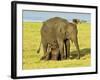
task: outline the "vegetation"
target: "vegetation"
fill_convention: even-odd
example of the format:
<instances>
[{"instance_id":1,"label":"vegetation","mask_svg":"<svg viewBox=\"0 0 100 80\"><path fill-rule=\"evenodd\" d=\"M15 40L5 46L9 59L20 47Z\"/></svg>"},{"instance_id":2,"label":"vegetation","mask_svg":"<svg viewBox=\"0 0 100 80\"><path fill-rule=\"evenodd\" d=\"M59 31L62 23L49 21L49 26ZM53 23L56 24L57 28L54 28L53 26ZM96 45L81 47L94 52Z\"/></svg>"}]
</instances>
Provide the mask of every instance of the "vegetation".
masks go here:
<instances>
[{"instance_id":1,"label":"vegetation","mask_svg":"<svg viewBox=\"0 0 100 80\"><path fill-rule=\"evenodd\" d=\"M71 43L71 55L72 55L71 59L66 60L56 61L51 60L47 61L40 60L41 56L42 58L43 52L42 48L41 46L41 50L39 54L38 55L37 50L39 46L41 40L40 31L42 24L43 23L37 22L23 22L23 64L22 62L23 66L23 69L34 69L49 68L62 68L67 67L65 68L70 67L80 67L89 66L91 65L90 48L91 45L89 44L91 43L90 40L91 36L90 35L90 29L91 31L90 23L84 23L78 24L77 29L78 27L78 37L79 43L81 54L81 59L79 60L76 59L77 53L76 49L73 43Z\"/></svg>"}]
</instances>

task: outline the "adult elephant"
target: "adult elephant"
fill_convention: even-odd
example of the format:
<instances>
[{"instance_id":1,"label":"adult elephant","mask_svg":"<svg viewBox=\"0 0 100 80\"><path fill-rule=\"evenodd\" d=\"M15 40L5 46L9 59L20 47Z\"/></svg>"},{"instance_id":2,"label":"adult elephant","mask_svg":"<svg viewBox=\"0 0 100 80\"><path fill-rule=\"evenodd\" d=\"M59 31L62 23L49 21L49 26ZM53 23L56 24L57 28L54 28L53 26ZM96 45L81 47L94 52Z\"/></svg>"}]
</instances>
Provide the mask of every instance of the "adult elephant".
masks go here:
<instances>
[{"instance_id":1,"label":"adult elephant","mask_svg":"<svg viewBox=\"0 0 100 80\"><path fill-rule=\"evenodd\" d=\"M78 52L78 59L80 59L80 52L78 42L77 32L77 28L76 24L68 22L67 20L59 17L53 17L55 18L51 18L44 22L43 21L43 25L41 29L41 42L43 46L44 56L47 52L47 47L48 43L52 43L53 41L57 40L58 45L59 47L61 58L61 59L65 59L66 57L66 52L64 52L64 45L65 43L66 50L67 52L71 52L69 51L70 45L70 41L69 43L70 39L73 43L74 42L75 45Z\"/></svg>"}]
</instances>

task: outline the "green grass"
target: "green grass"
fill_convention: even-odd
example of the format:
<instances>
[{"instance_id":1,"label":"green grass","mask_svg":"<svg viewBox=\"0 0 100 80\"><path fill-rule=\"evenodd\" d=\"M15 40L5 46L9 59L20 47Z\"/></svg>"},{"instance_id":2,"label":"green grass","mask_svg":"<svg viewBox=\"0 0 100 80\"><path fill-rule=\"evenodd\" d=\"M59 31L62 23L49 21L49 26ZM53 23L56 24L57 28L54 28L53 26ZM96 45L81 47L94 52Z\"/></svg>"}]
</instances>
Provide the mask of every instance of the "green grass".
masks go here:
<instances>
[{"instance_id":1,"label":"green grass","mask_svg":"<svg viewBox=\"0 0 100 80\"><path fill-rule=\"evenodd\" d=\"M62 68L67 67L65 68L70 67L78 67L89 66L91 65L90 48L91 45L89 44L91 43L90 40L91 37L90 34L91 27L89 23L84 23L80 24L76 27L78 27L78 37L79 43L81 54L81 59L79 60L76 59L77 53L76 49L73 43L71 43L71 54L73 58L72 59L57 61L49 60L51 61L41 61L40 58L42 57L43 53L42 47L40 52L38 55L37 52L36 52L39 46L41 40L40 31L42 24L43 23L35 22L24 22L23 25L23 61L22 59L23 63L23 69L34 69L49 68Z\"/></svg>"}]
</instances>

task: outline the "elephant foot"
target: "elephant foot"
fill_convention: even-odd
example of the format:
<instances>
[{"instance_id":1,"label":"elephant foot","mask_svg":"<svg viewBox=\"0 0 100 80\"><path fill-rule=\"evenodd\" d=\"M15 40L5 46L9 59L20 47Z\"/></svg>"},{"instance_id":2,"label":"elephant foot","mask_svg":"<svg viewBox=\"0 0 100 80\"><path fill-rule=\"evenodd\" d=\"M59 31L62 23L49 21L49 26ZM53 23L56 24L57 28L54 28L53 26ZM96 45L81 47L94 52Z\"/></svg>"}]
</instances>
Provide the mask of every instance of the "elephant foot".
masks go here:
<instances>
[{"instance_id":1,"label":"elephant foot","mask_svg":"<svg viewBox=\"0 0 100 80\"><path fill-rule=\"evenodd\" d=\"M70 56L69 55L67 56L65 56L64 59L67 59L65 60L70 59Z\"/></svg>"},{"instance_id":2,"label":"elephant foot","mask_svg":"<svg viewBox=\"0 0 100 80\"><path fill-rule=\"evenodd\" d=\"M68 59L68 56L66 55L64 55L62 59L64 60Z\"/></svg>"},{"instance_id":3,"label":"elephant foot","mask_svg":"<svg viewBox=\"0 0 100 80\"><path fill-rule=\"evenodd\" d=\"M67 57L65 59L67 60L71 58Z\"/></svg>"},{"instance_id":4,"label":"elephant foot","mask_svg":"<svg viewBox=\"0 0 100 80\"><path fill-rule=\"evenodd\" d=\"M63 60L68 58L67 57L65 54L63 57Z\"/></svg>"}]
</instances>

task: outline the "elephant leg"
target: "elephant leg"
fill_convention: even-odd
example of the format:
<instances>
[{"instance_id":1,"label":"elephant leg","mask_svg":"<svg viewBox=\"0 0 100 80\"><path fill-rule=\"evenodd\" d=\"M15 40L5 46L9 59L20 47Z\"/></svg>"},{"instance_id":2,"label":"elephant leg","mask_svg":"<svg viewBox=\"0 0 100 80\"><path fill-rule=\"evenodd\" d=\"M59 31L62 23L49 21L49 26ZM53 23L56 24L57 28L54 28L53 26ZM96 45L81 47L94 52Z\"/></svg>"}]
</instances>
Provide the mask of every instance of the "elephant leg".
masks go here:
<instances>
[{"instance_id":1,"label":"elephant leg","mask_svg":"<svg viewBox=\"0 0 100 80\"><path fill-rule=\"evenodd\" d=\"M57 50L53 51L52 52L51 60L58 60L58 55L59 57Z\"/></svg>"},{"instance_id":2,"label":"elephant leg","mask_svg":"<svg viewBox=\"0 0 100 80\"><path fill-rule=\"evenodd\" d=\"M67 56L67 47L66 42L68 41L64 41L64 57L66 60Z\"/></svg>"},{"instance_id":3,"label":"elephant leg","mask_svg":"<svg viewBox=\"0 0 100 80\"><path fill-rule=\"evenodd\" d=\"M62 40L57 39L59 40L57 40L58 42L60 52L61 60L65 59L64 56L64 41Z\"/></svg>"},{"instance_id":4,"label":"elephant leg","mask_svg":"<svg viewBox=\"0 0 100 80\"><path fill-rule=\"evenodd\" d=\"M65 46L66 54L66 60L69 56L70 58L70 40L66 40L65 42Z\"/></svg>"},{"instance_id":5,"label":"elephant leg","mask_svg":"<svg viewBox=\"0 0 100 80\"><path fill-rule=\"evenodd\" d=\"M57 60L57 54L52 54L51 59L52 60Z\"/></svg>"}]
</instances>

